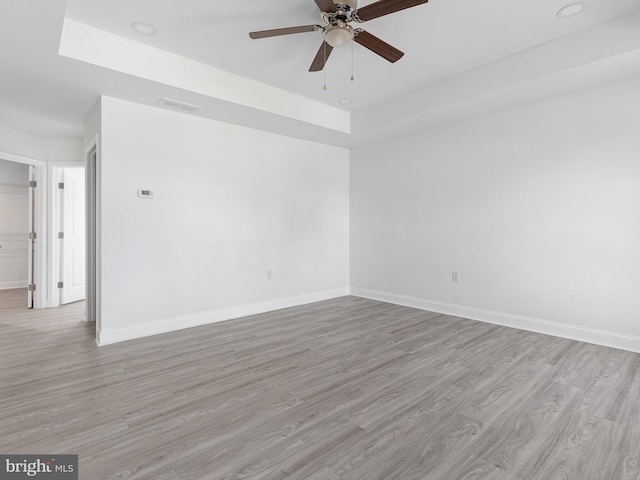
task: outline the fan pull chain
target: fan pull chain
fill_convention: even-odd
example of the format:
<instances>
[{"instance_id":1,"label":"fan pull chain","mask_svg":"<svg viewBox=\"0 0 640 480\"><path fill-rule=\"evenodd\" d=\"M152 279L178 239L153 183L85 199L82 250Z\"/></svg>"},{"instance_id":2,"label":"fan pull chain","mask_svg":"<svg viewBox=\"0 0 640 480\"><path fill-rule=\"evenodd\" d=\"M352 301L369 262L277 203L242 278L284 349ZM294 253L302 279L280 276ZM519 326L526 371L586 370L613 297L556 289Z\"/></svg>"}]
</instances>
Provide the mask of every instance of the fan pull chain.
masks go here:
<instances>
[{"instance_id":1,"label":"fan pull chain","mask_svg":"<svg viewBox=\"0 0 640 480\"><path fill-rule=\"evenodd\" d=\"M323 43L324 64L323 69L323 73L324 81L323 90L327 90L326 79L326 64L327 60L326 51L326 42Z\"/></svg>"},{"instance_id":2,"label":"fan pull chain","mask_svg":"<svg viewBox=\"0 0 640 480\"><path fill-rule=\"evenodd\" d=\"M354 79L354 43L352 39L351 44L351 77L350 79L353 83Z\"/></svg>"}]
</instances>

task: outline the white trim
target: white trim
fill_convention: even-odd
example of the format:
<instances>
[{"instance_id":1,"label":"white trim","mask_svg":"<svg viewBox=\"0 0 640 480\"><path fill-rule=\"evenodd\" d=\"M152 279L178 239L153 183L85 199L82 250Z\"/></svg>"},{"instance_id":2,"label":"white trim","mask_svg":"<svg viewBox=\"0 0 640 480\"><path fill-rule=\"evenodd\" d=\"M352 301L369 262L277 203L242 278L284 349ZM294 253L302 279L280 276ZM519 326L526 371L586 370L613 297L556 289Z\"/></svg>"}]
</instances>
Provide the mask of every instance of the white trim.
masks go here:
<instances>
[{"instance_id":1,"label":"white trim","mask_svg":"<svg viewBox=\"0 0 640 480\"><path fill-rule=\"evenodd\" d=\"M112 330L102 330L97 333L96 343L101 346L123 341L204 325L238 318L307 304L349 295L349 288L338 289L320 292L259 303L240 306L227 309L207 312L189 316L164 319L144 324L133 325L125 328Z\"/></svg>"},{"instance_id":2,"label":"white trim","mask_svg":"<svg viewBox=\"0 0 640 480\"><path fill-rule=\"evenodd\" d=\"M520 329L619 349L640 353L640 337L556 322L529 317L485 310L408 296L352 287L351 295L424 310Z\"/></svg>"},{"instance_id":3,"label":"white trim","mask_svg":"<svg viewBox=\"0 0 640 480\"><path fill-rule=\"evenodd\" d=\"M16 289L27 288L27 283L29 283L25 280L21 280L23 281L14 281L0 282L0 290Z\"/></svg>"},{"instance_id":4,"label":"white trim","mask_svg":"<svg viewBox=\"0 0 640 480\"><path fill-rule=\"evenodd\" d=\"M32 158L14 154L6 152L0 151L0 159L22 164L42 166L46 166L46 161L39 160Z\"/></svg>"}]
</instances>

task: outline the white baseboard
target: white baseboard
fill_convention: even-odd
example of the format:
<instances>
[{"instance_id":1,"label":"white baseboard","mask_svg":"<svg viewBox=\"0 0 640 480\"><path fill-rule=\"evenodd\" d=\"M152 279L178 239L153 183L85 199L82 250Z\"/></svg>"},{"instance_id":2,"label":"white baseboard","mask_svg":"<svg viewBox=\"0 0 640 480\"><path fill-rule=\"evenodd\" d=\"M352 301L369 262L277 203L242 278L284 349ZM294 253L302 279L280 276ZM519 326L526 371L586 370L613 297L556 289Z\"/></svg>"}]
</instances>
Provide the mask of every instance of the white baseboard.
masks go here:
<instances>
[{"instance_id":1,"label":"white baseboard","mask_svg":"<svg viewBox=\"0 0 640 480\"><path fill-rule=\"evenodd\" d=\"M252 315L298 306L349 295L349 288L343 288L265 302L240 306L228 309L206 312L195 315L160 320L148 323L135 325L121 329L107 330L103 329L97 333L96 343L101 346L162 333L229 320Z\"/></svg>"},{"instance_id":2,"label":"white baseboard","mask_svg":"<svg viewBox=\"0 0 640 480\"><path fill-rule=\"evenodd\" d=\"M351 287L351 295L385 302L444 314L476 320L508 327L540 333L609 347L640 353L640 337L544 320L535 318L479 309L402 295Z\"/></svg>"},{"instance_id":3,"label":"white baseboard","mask_svg":"<svg viewBox=\"0 0 640 480\"><path fill-rule=\"evenodd\" d=\"M12 289L25 288L28 286L26 281L8 281L6 282L0 282L0 290Z\"/></svg>"}]
</instances>

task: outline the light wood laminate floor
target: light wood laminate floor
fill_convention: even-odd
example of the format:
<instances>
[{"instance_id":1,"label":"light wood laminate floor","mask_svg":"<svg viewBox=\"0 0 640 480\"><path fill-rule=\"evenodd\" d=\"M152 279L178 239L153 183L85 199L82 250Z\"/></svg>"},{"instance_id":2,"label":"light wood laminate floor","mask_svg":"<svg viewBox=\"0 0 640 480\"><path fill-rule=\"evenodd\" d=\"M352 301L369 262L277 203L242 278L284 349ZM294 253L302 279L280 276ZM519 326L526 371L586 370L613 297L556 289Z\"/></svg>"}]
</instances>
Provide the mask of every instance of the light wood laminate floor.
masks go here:
<instances>
[{"instance_id":1,"label":"light wood laminate floor","mask_svg":"<svg viewBox=\"0 0 640 480\"><path fill-rule=\"evenodd\" d=\"M24 291L0 291L0 453L79 453L81 480L141 479L168 480L208 479L358 480L526 480L640 480L640 355L359 298L348 297L98 348L94 342L94 326L81 322L83 303L40 312L23 309Z\"/></svg>"}]
</instances>

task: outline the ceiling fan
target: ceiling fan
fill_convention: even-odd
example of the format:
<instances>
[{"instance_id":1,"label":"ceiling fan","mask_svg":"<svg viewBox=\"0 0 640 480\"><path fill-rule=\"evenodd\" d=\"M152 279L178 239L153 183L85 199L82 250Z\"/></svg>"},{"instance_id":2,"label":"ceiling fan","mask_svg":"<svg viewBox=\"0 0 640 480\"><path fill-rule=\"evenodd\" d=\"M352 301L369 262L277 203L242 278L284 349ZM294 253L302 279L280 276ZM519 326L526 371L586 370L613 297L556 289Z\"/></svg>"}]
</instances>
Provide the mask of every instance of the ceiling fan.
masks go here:
<instances>
[{"instance_id":1,"label":"ceiling fan","mask_svg":"<svg viewBox=\"0 0 640 480\"><path fill-rule=\"evenodd\" d=\"M429 0L381 0L359 9L357 7L357 0L314 0L321 12L322 18L326 25L322 26L316 24L252 32L248 35L253 39L317 31L322 29L324 36L324 40L309 70L311 72L322 71L333 48L345 46L353 40L373 52L393 63L403 57L404 53L361 28L355 28L350 25L351 22L361 23L425 3Z\"/></svg>"}]
</instances>

